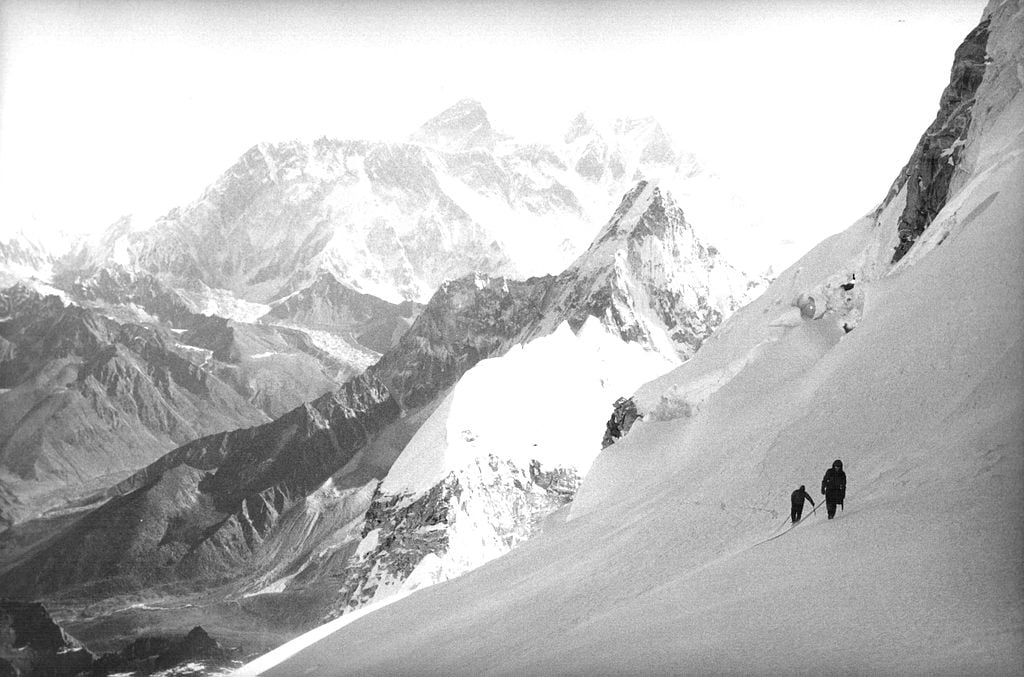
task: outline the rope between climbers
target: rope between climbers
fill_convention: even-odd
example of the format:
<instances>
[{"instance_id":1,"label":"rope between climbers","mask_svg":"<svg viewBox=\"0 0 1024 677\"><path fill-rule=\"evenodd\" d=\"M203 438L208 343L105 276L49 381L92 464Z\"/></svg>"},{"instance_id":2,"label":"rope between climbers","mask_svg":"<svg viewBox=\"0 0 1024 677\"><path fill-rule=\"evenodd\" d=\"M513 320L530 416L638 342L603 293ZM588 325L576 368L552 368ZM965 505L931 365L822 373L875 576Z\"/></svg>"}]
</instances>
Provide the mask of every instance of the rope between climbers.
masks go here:
<instances>
[{"instance_id":1,"label":"rope between climbers","mask_svg":"<svg viewBox=\"0 0 1024 677\"><path fill-rule=\"evenodd\" d=\"M801 520L791 525L789 528L785 529L778 533L772 532L774 534L766 539L755 544L750 547L755 547L776 539L788 533L797 526L811 517L824 502L823 500L815 504L812 510L805 516L801 518ZM788 521L791 518L787 518Z\"/></svg>"}]
</instances>

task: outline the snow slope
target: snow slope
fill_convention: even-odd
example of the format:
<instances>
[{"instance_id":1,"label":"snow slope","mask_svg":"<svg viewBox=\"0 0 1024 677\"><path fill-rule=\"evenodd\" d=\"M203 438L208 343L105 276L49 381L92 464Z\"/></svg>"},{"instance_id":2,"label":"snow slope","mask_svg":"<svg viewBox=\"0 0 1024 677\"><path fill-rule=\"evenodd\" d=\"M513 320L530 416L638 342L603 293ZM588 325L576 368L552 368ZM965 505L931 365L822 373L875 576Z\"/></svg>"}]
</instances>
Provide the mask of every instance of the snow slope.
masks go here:
<instances>
[{"instance_id":1,"label":"snow slope","mask_svg":"<svg viewBox=\"0 0 1024 677\"><path fill-rule=\"evenodd\" d=\"M739 312L687 364L640 390L636 400L648 417L598 457L573 505L571 519L481 568L367 615L310 645L302 637L241 674L1019 674L1024 661L1024 537L1021 520L1024 437L1024 308L1019 278L1024 265L1024 100L1020 95L1024 13L1019 2L995 2L990 66L979 94L979 115L968 140L966 174L923 238L895 268L884 265L896 241L891 213L865 218L810 252L756 301ZM818 511L785 532L789 492L802 483L817 496L817 480L835 458L843 458L849 480L846 509L831 523ZM793 303L814 294L819 300L812 319L803 319Z\"/></svg>"},{"instance_id":2,"label":"snow slope","mask_svg":"<svg viewBox=\"0 0 1024 677\"><path fill-rule=\"evenodd\" d=\"M427 490L450 473L491 454L526 467L534 460L546 466L571 466L584 475L600 449L600 432L616 397L672 367L672 360L608 333L597 318L591 317L576 336L565 322L552 334L513 348L501 357L484 360L467 372L402 452L381 484L381 493L417 493ZM592 431L590 438L581 437L580 431Z\"/></svg>"}]
</instances>

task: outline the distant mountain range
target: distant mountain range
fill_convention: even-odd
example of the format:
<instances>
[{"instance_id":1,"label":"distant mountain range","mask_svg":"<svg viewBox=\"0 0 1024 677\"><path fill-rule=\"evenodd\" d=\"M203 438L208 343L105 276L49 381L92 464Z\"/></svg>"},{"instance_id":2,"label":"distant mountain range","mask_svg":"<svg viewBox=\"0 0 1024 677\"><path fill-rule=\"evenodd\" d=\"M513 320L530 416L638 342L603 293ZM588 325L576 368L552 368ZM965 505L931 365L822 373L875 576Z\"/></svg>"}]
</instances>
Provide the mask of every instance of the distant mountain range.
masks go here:
<instances>
[{"instance_id":1,"label":"distant mountain range","mask_svg":"<svg viewBox=\"0 0 1024 677\"><path fill-rule=\"evenodd\" d=\"M734 198L690 155L677 148L655 119L623 120L601 127L581 115L573 121L560 145L519 143L493 129L481 104L465 99L424 124L406 143L330 140L260 144L249 150L193 203L173 210L153 224L134 224L129 217L113 225L102 237L80 246L63 263L64 267L87 273L114 260L134 270L226 290L249 302L270 303L306 287L324 271L353 289L396 303L406 300L425 302L442 281L474 272L519 277L560 273L592 241L596 230L628 189L641 179L657 179L673 193L691 195L700 204L720 202L722 215L711 214L699 226L724 238L750 227L732 213Z\"/></svg>"},{"instance_id":2,"label":"distant mountain range","mask_svg":"<svg viewBox=\"0 0 1024 677\"><path fill-rule=\"evenodd\" d=\"M722 319L758 293L763 285L729 266L715 250L697 239L678 206L651 181L634 185L590 247L560 275L517 280L477 273L443 283L406 332L367 370L341 387L259 426L217 433L186 443L98 496L92 507L60 528L60 537L19 556L0 584L30 596L60 595L75 604L120 590L188 582L189 588L232 582L216 599L244 599L246 604L268 604L301 627L379 598L387 588L397 593L422 562L447 561L427 579L455 576L533 535L546 515L571 499L580 477L600 447L600 430L588 431L607 417L616 396L689 357ZM394 495L376 488L422 426L447 428L451 406L443 403L463 376L484 360L491 362L518 346L557 333L555 353L570 351L559 365L577 364L575 372L544 367L545 390L582 389L590 404L581 415L560 426L562 435L590 440L555 463L550 433L538 428L534 457L527 448L511 456L486 446L467 456L438 457L433 463L454 477ZM379 300L370 302L324 273L313 286L269 307L297 322L319 320L332 324L364 316L386 320L405 311ZM516 511L518 527L478 524L477 534L492 543L483 554L448 549L454 534L466 534L466 521L454 522L459 495L474 512ZM531 350L523 374L550 354ZM482 390L482 402L503 388L501 379ZM225 325L236 333L246 327L282 328L231 322ZM347 299L341 306L324 302L324 295ZM386 527L390 535L383 541L369 533ZM582 364L589 380L573 384ZM423 572L408 585L422 584ZM467 463L479 470L466 476Z\"/></svg>"},{"instance_id":3,"label":"distant mountain range","mask_svg":"<svg viewBox=\"0 0 1024 677\"><path fill-rule=\"evenodd\" d=\"M494 130L478 102L466 100L437 116L401 144L324 140L256 145L196 200L141 230L124 218L101 235L57 257L19 237L6 245L0 267L16 285L0 292L0 515L0 588L24 598L45 598L65 618L96 602L107 610L68 624L77 637L107 636L139 611L123 597L158 588L168 592L162 610L200 605L213 634L240 622L224 605L243 606L258 625L292 631L428 583L458 575L530 538L572 497L601 445L602 427L618 397L692 356L723 320L761 292L767 280L747 276L699 236L672 187L716 184L692 157L678 150L654 120L624 120L602 127L580 115L557 147L520 144Z\"/></svg>"}]
</instances>

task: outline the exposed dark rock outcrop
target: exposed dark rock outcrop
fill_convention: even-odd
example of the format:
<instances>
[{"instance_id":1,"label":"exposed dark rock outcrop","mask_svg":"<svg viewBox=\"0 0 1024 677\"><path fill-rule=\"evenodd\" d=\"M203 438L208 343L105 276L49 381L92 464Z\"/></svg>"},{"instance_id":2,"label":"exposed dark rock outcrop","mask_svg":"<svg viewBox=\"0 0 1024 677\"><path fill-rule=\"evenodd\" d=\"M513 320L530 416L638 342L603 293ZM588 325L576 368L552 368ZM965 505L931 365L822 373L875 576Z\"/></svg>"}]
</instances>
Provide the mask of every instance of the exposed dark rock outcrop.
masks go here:
<instances>
[{"instance_id":1,"label":"exposed dark rock outcrop","mask_svg":"<svg viewBox=\"0 0 1024 677\"><path fill-rule=\"evenodd\" d=\"M53 620L42 604L35 602L20 602L0 599L0 674L55 677L69 677L91 670L95 657L76 640L65 633Z\"/></svg>"},{"instance_id":2,"label":"exposed dark rock outcrop","mask_svg":"<svg viewBox=\"0 0 1024 677\"><path fill-rule=\"evenodd\" d=\"M186 662L202 661L206 666L228 663L237 653L223 647L200 626L196 626L183 637L153 636L142 637L132 642L119 651L104 654L93 663L92 670L94 675L129 672L145 674L168 669Z\"/></svg>"},{"instance_id":3,"label":"exposed dark rock outcrop","mask_svg":"<svg viewBox=\"0 0 1024 677\"><path fill-rule=\"evenodd\" d=\"M0 600L0 675L32 677L69 677L85 675L102 676L114 673L128 673L146 675L190 662L202 662L204 667L223 666L236 656L237 652L223 647L200 626L193 627L185 636L144 636L131 642L118 651L104 654L98 658L59 626L41 603Z\"/></svg>"},{"instance_id":4,"label":"exposed dark rock outcrop","mask_svg":"<svg viewBox=\"0 0 1024 677\"><path fill-rule=\"evenodd\" d=\"M641 417L632 398L619 398L614 404L613 411L606 425L606 429L602 441L602 448L606 448L628 433L634 422Z\"/></svg>"},{"instance_id":5,"label":"exposed dark rock outcrop","mask_svg":"<svg viewBox=\"0 0 1024 677\"><path fill-rule=\"evenodd\" d=\"M987 18L971 31L956 51L949 84L943 92L937 117L921 138L910 159L894 183L883 205L888 205L905 187L906 191L906 205L898 221L899 242L892 256L893 264L903 258L946 203L950 184L960 161L971 123L975 95L984 75L986 66L986 50L990 23Z\"/></svg>"}]
</instances>

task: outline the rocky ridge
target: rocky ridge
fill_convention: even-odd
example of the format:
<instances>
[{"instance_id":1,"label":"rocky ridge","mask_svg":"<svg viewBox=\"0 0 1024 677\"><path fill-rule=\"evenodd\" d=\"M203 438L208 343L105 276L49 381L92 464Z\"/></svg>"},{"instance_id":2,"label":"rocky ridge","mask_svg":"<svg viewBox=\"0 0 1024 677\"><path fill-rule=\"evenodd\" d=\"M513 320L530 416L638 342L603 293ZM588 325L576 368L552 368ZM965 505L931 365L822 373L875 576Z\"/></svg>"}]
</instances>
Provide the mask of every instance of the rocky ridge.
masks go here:
<instances>
[{"instance_id":1,"label":"rocky ridge","mask_svg":"<svg viewBox=\"0 0 1024 677\"><path fill-rule=\"evenodd\" d=\"M985 19L968 35L956 51L949 84L942 94L936 119L923 134L907 164L896 179L880 210L899 197L905 203L897 225L899 240L892 256L892 264L903 258L946 203L953 178L957 172L971 124L976 93L983 79L988 61L986 53L990 21Z\"/></svg>"},{"instance_id":2,"label":"rocky ridge","mask_svg":"<svg viewBox=\"0 0 1024 677\"><path fill-rule=\"evenodd\" d=\"M191 298L150 275L110 265L87 277L56 275L62 296L44 296L22 284L0 292L0 399L6 403L0 419L1 468L9 501L3 501L2 520L9 524L96 490L140 468L176 446L211 433L265 422L329 391L361 371L379 355L354 339L321 340L338 334L297 325L240 322L198 312ZM346 325L351 334L371 336L383 346L404 318L378 320L364 315Z\"/></svg>"},{"instance_id":3,"label":"rocky ridge","mask_svg":"<svg viewBox=\"0 0 1024 677\"><path fill-rule=\"evenodd\" d=\"M324 330L339 335L351 336L356 343L379 354L387 352L407 330L422 309L422 305L409 301L398 304L393 304L373 296L360 293L341 283L330 273L321 271L309 286L270 304L270 309L259 321L272 324L291 323L307 328Z\"/></svg>"},{"instance_id":4,"label":"rocky ridge","mask_svg":"<svg viewBox=\"0 0 1024 677\"><path fill-rule=\"evenodd\" d=\"M151 461L172 448L208 432L265 422L268 416L205 366L192 347L181 345L170 332L151 326L117 322L80 306L67 306L56 296L42 296L22 285L0 292L0 394L0 478L17 500L2 507L3 519L9 523L58 500L65 501L97 489Z\"/></svg>"}]
</instances>

